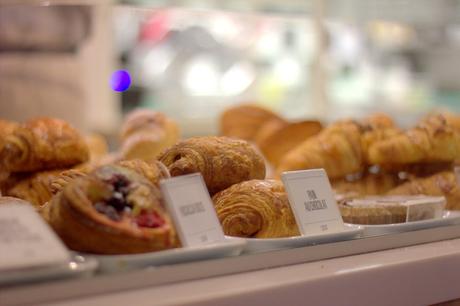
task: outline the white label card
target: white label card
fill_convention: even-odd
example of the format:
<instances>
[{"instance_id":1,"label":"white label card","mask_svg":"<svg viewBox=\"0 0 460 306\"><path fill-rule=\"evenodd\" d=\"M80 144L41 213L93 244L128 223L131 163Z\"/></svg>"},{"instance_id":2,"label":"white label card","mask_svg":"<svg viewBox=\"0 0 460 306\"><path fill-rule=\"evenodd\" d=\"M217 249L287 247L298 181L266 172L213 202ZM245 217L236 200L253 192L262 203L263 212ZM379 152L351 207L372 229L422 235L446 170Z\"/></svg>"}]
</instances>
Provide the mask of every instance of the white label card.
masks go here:
<instances>
[{"instance_id":1,"label":"white label card","mask_svg":"<svg viewBox=\"0 0 460 306\"><path fill-rule=\"evenodd\" d=\"M225 237L203 178L199 172L194 174L180 176L161 181L160 185L165 197L170 212L174 220L181 242L185 246L196 246L224 241Z\"/></svg>"},{"instance_id":2,"label":"white label card","mask_svg":"<svg viewBox=\"0 0 460 306\"><path fill-rule=\"evenodd\" d=\"M322 169L317 169L313 170L307 170L286 172L282 174L282 180L285 186L290 204L301 233L305 236L328 232L338 232L344 230L344 224L329 181L326 172Z\"/></svg>"},{"instance_id":3,"label":"white label card","mask_svg":"<svg viewBox=\"0 0 460 306\"><path fill-rule=\"evenodd\" d=\"M51 265L61 264L69 261L70 257L69 253L63 244L49 226L45 223L32 206L14 203L8 204L0 205L0 271L28 268Z\"/></svg>"}]
</instances>

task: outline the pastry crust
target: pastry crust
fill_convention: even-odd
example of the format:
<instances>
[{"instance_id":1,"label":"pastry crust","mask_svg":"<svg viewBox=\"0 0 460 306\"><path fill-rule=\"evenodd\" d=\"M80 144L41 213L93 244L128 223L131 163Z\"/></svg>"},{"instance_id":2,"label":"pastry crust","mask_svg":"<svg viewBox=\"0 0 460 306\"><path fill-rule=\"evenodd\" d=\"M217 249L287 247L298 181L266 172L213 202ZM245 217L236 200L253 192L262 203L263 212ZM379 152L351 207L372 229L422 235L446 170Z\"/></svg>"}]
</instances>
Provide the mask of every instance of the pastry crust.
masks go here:
<instances>
[{"instance_id":1,"label":"pastry crust","mask_svg":"<svg viewBox=\"0 0 460 306\"><path fill-rule=\"evenodd\" d=\"M102 254L121 254L151 252L176 247L178 243L173 225L163 206L161 193L158 188L139 175L132 171L118 166L104 166L84 177L75 179L53 198L50 204L49 221L53 228L70 249L83 252Z\"/></svg>"},{"instance_id":2,"label":"pastry crust","mask_svg":"<svg viewBox=\"0 0 460 306\"><path fill-rule=\"evenodd\" d=\"M84 140L76 130L67 123L61 120L49 118L37 118L29 121L18 127L10 134L6 136L3 149L0 153L0 161L1 165L6 171L13 172L27 172L69 167L87 161L89 157L88 149Z\"/></svg>"},{"instance_id":3,"label":"pastry crust","mask_svg":"<svg viewBox=\"0 0 460 306\"><path fill-rule=\"evenodd\" d=\"M400 180L398 176L394 174L384 173L379 173L375 174L371 173L367 173L367 174L357 179L352 180L344 179L337 180L331 182L333 188L337 193L342 194L354 193L361 196L368 195L379 195L387 193L390 190L396 187L400 182Z\"/></svg>"},{"instance_id":4,"label":"pastry crust","mask_svg":"<svg viewBox=\"0 0 460 306\"><path fill-rule=\"evenodd\" d=\"M298 228L291 209L283 185L280 181L272 180L252 180L233 185L229 188L214 195L213 200L217 214L226 235L242 237L267 238L272 238L296 236L300 235Z\"/></svg>"},{"instance_id":5,"label":"pastry crust","mask_svg":"<svg viewBox=\"0 0 460 306\"><path fill-rule=\"evenodd\" d=\"M195 137L180 142L168 149L160 156L159 160L169 168L171 176L176 176L199 172L201 173L211 194L218 192L234 184L247 180L265 178L265 167L263 159L253 148L247 141L233 139L226 137L213 137Z\"/></svg>"},{"instance_id":6,"label":"pastry crust","mask_svg":"<svg viewBox=\"0 0 460 306\"><path fill-rule=\"evenodd\" d=\"M269 110L254 104L242 104L229 108L222 113L220 119L220 131L221 135L231 137L253 141L262 126L269 121L276 121L283 123L284 121L281 117Z\"/></svg>"},{"instance_id":7,"label":"pastry crust","mask_svg":"<svg viewBox=\"0 0 460 306\"><path fill-rule=\"evenodd\" d=\"M257 135L255 141L260 149L271 164L276 167L284 155L289 151L307 139L319 133L322 128L321 122L312 120L289 123L281 122L276 120L265 123Z\"/></svg>"}]
</instances>

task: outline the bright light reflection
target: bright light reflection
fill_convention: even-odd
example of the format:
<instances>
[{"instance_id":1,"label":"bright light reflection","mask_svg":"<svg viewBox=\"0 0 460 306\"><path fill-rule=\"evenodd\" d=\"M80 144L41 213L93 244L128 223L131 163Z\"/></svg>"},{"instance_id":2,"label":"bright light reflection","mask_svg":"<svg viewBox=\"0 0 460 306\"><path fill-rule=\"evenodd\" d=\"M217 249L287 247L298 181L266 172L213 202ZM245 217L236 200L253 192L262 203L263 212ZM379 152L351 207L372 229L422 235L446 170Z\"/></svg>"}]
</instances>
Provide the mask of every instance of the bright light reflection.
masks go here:
<instances>
[{"instance_id":1,"label":"bright light reflection","mask_svg":"<svg viewBox=\"0 0 460 306\"><path fill-rule=\"evenodd\" d=\"M334 273L337 274L343 274L352 273L356 272L363 271L376 268L382 266L382 264L375 264L373 265L361 266L359 267L347 269L343 269L336 272Z\"/></svg>"}]
</instances>

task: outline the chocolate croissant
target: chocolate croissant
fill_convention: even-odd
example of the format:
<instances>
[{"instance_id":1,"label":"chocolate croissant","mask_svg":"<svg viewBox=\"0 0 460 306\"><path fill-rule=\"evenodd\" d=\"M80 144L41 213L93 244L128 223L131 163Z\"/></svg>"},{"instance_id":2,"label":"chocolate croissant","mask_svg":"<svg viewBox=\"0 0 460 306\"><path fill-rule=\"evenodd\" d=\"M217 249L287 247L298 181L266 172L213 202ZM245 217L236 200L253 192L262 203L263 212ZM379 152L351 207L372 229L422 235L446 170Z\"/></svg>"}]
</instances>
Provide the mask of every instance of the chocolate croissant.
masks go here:
<instances>
[{"instance_id":1,"label":"chocolate croissant","mask_svg":"<svg viewBox=\"0 0 460 306\"><path fill-rule=\"evenodd\" d=\"M175 230L171 220L163 205L162 195L158 187L152 184L135 172L119 166L110 165L99 168L84 177L78 178L70 182L62 191L51 199L49 211L49 223L69 248L76 251L101 254L122 254L151 252L175 247L179 244L175 234Z\"/></svg>"},{"instance_id":2,"label":"chocolate croissant","mask_svg":"<svg viewBox=\"0 0 460 306\"><path fill-rule=\"evenodd\" d=\"M220 192L213 196L213 200L215 208L225 234L231 236L261 238L272 238L296 236L300 235L297 225L288 201L282 182L274 180L252 180L236 184L227 189Z\"/></svg>"},{"instance_id":3,"label":"chocolate croissant","mask_svg":"<svg viewBox=\"0 0 460 306\"><path fill-rule=\"evenodd\" d=\"M176 176L199 172L202 174L210 193L213 194L226 188L234 184L247 180L265 178L265 165L263 159L253 148L247 141L233 139L226 137L195 137L180 142L163 152L159 159L169 169L171 176Z\"/></svg>"},{"instance_id":4,"label":"chocolate croissant","mask_svg":"<svg viewBox=\"0 0 460 306\"><path fill-rule=\"evenodd\" d=\"M4 139L4 146L0 154L0 159L1 167L10 172L27 172L70 167L77 164L87 161L89 157L87 145L84 140L75 129L65 122L61 120L48 118L40 118L31 120L18 127L9 135Z\"/></svg>"},{"instance_id":5,"label":"chocolate croissant","mask_svg":"<svg viewBox=\"0 0 460 306\"><path fill-rule=\"evenodd\" d=\"M420 195L420 194L432 196L444 196L446 199L446 209L451 210L460 210L460 186L455 175L452 171L446 171L424 178L418 178L398 186L387 193L389 195Z\"/></svg>"},{"instance_id":6,"label":"chocolate croissant","mask_svg":"<svg viewBox=\"0 0 460 306\"><path fill-rule=\"evenodd\" d=\"M375 143L369 147L369 160L375 164L400 164L436 162L446 162L453 161L460 156L460 131L456 128L441 114L437 114L426 118L415 127L398 136L381 141Z\"/></svg>"}]
</instances>

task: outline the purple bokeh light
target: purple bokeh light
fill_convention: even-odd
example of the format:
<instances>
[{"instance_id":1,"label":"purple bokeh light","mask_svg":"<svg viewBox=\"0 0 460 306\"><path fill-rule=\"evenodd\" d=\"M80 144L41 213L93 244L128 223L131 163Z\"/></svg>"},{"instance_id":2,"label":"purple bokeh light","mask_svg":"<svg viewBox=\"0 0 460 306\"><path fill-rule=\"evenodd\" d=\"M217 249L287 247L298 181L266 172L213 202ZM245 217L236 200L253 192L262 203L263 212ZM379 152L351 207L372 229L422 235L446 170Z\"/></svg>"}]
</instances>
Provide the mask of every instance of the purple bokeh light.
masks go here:
<instances>
[{"instance_id":1,"label":"purple bokeh light","mask_svg":"<svg viewBox=\"0 0 460 306\"><path fill-rule=\"evenodd\" d=\"M110 81L111 88L115 91L120 92L122 92L126 90L130 87L131 81L131 80L130 76L128 72L124 70L116 70L112 75Z\"/></svg>"}]
</instances>

